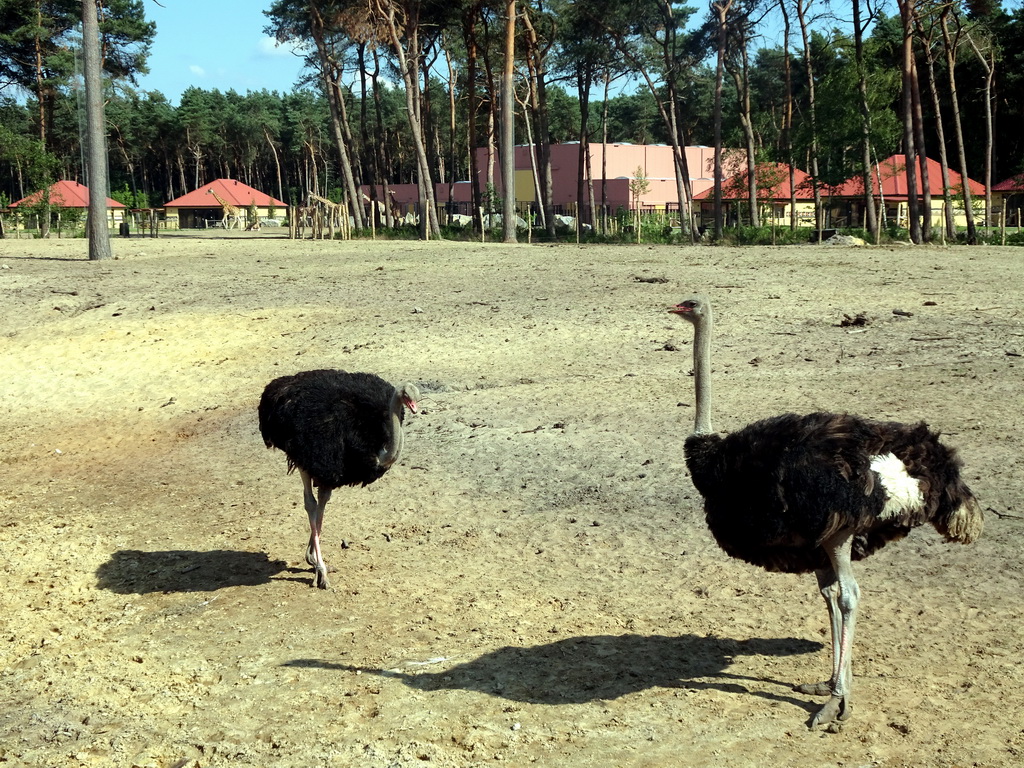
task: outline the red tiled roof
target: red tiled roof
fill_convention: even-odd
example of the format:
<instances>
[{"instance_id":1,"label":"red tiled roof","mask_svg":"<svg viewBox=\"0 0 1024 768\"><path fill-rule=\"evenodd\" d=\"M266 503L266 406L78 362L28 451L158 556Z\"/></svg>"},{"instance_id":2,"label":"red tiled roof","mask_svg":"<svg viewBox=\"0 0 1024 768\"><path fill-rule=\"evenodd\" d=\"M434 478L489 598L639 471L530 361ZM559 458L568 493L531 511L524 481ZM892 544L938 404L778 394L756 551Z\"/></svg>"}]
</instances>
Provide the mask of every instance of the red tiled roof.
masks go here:
<instances>
[{"instance_id":1,"label":"red tiled roof","mask_svg":"<svg viewBox=\"0 0 1024 768\"><path fill-rule=\"evenodd\" d=\"M888 158L872 168L871 179L875 195L878 191L879 165L881 172L881 186L884 197L891 199L905 199L907 195L906 162L905 155L897 154ZM863 195L864 189L863 178L858 176L847 180L831 191L831 197L858 197ZM927 158L927 166L929 178L929 188L931 195L938 197L943 195L941 167L937 161ZM955 171L949 168L949 180L954 192L959 191L962 177ZM985 190L982 184L969 179L968 183L972 194L983 195ZM922 179L918 173L918 193L923 194Z\"/></svg>"},{"instance_id":2,"label":"red tiled roof","mask_svg":"<svg viewBox=\"0 0 1024 768\"><path fill-rule=\"evenodd\" d=\"M274 206L283 208L287 207L285 203L247 185L239 181L230 179L217 179L165 204L165 208L219 208L220 204L211 193L211 189L227 202L240 208L245 208L254 203L260 207Z\"/></svg>"},{"instance_id":3,"label":"red tiled roof","mask_svg":"<svg viewBox=\"0 0 1024 768\"><path fill-rule=\"evenodd\" d=\"M89 203L89 188L76 181L63 180L54 183L48 189L50 204L57 207L74 208L87 208ZM11 204L10 207L27 206L35 205L42 199L44 190L40 190ZM108 208L124 208L124 205L108 197L106 200Z\"/></svg>"},{"instance_id":4,"label":"red tiled roof","mask_svg":"<svg viewBox=\"0 0 1024 768\"><path fill-rule=\"evenodd\" d=\"M1020 192L1024 191L1024 173L1020 173L1002 181L992 186L992 191L1003 192Z\"/></svg>"},{"instance_id":5,"label":"red tiled roof","mask_svg":"<svg viewBox=\"0 0 1024 768\"><path fill-rule=\"evenodd\" d=\"M789 165L775 163L757 164L756 169L758 184L758 199L787 200L791 198ZM723 199L747 199L747 170L737 174L724 180L722 186ZM812 199L813 195L810 176L799 168L794 168L794 178L796 189L796 198L801 199ZM714 196L714 188L713 187L694 195L694 200L712 200ZM778 182L770 186L769 182Z\"/></svg>"}]
</instances>

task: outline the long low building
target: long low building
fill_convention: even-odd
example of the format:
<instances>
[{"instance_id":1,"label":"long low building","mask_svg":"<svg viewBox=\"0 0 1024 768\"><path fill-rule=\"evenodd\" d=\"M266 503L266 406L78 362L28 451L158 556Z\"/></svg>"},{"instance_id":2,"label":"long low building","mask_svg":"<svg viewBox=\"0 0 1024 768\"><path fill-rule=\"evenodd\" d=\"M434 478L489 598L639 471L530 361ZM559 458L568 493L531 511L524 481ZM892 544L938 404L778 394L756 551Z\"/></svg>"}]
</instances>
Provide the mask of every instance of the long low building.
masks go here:
<instances>
[{"instance_id":1,"label":"long low building","mask_svg":"<svg viewBox=\"0 0 1024 768\"><path fill-rule=\"evenodd\" d=\"M589 155L582 158L579 143L551 144L552 200L556 213L575 216L589 208L589 185L593 186L593 199L598 211L604 206L609 214L632 210L659 211L678 217L679 200L673 149L667 145L648 145L598 142L589 144ZM519 145L515 147L515 198L520 214L538 207L537 146ZM695 195L713 185L714 149L706 146L687 146L685 151L691 194ZM364 186L361 193L383 202L385 198L392 213L398 217L410 215L418 206L419 192L416 184L397 184L388 186L387 195L381 185L374 190ZM465 181L435 184L436 203L450 214L472 214L473 182ZM485 204L490 184L501 194L502 184L497 154L480 147L476 151L477 169L476 185ZM581 206L579 198L579 182L581 161L589 171L589 180ZM726 153L731 158L741 154L740 150L728 149Z\"/></svg>"},{"instance_id":2,"label":"long low building","mask_svg":"<svg viewBox=\"0 0 1024 768\"><path fill-rule=\"evenodd\" d=\"M905 154L895 154L875 165L870 174L872 192L880 211L884 210L886 220L906 228L909 219L908 192L909 188ZM852 227L864 226L864 179L858 175L823 193L831 211L833 226ZM943 181L940 163L927 157L928 189L931 196L931 221L933 226L940 227L944 222ZM966 226L967 222L963 193L963 176L950 168L949 173L950 193L953 199L953 217L956 226ZM982 201L985 193L985 185L967 178L967 185L976 202ZM924 187L920 169L917 175L917 194L923 198ZM983 218L983 212L977 211L974 216L979 220Z\"/></svg>"},{"instance_id":3,"label":"long low building","mask_svg":"<svg viewBox=\"0 0 1024 768\"><path fill-rule=\"evenodd\" d=\"M797 222L803 226L814 226L813 179L801 169L794 169L795 195L790 197L789 166L776 164L757 164L759 214L763 223L789 224L790 218L790 204L795 196ZM870 176L873 196L878 211L884 213L885 220L905 228L909 220L908 187L905 156L898 153L873 166ZM822 186L820 192L826 227L854 228L864 226L865 195L863 178L857 175L836 186ZM727 225L750 223L746 175L745 170L723 181L723 196ZM943 183L940 163L927 158L928 186L931 196L931 219L934 227L942 226L944 220ZM966 226L962 176L949 168L949 179L953 201L954 220L957 226ZM706 225L713 220L713 188L695 195L695 202L700 204L701 223ZM985 187L978 182L968 179L968 186L976 204L983 199ZM923 181L918 173L917 188L919 197L923 196Z\"/></svg>"}]
</instances>

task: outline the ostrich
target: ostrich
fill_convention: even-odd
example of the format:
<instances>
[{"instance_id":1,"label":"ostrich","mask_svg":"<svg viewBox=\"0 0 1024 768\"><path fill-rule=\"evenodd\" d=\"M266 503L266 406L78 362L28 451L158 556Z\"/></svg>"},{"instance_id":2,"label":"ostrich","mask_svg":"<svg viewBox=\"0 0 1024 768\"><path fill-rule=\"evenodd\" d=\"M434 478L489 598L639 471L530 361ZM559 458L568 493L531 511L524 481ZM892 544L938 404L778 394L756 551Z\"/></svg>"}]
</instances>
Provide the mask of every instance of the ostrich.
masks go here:
<instances>
[{"instance_id":1,"label":"ostrich","mask_svg":"<svg viewBox=\"0 0 1024 768\"><path fill-rule=\"evenodd\" d=\"M725 436L713 433L710 421L710 349L713 316L708 298L698 294L667 310L694 325L695 429L684 441L685 459L694 484L704 499L705 519L716 541L727 554L774 572L815 573L829 612L832 637L832 672L829 681L796 686L798 692L831 697L811 718L810 727L848 718L852 712L851 660L859 592L851 565L888 543L903 538L913 528L928 522L949 541L972 542L982 533L983 515L974 495L960 477L960 459L923 423L911 425L833 413L787 414L764 419Z\"/></svg>"},{"instance_id":2,"label":"ostrich","mask_svg":"<svg viewBox=\"0 0 1024 768\"><path fill-rule=\"evenodd\" d=\"M289 474L297 468L304 487L304 505L309 518L311 532L305 558L315 571L313 586L324 589L329 587L328 570L322 555L320 540L325 507L334 489L348 485L368 485L383 475L399 459L404 443L402 424L406 407L416 414L419 392L414 384L405 384L397 390L378 376L368 373L351 373L339 370L312 370L278 378L266 385L258 407L260 431L268 448L280 448L286 455ZM319 492L314 499L314 486Z\"/></svg>"}]
</instances>

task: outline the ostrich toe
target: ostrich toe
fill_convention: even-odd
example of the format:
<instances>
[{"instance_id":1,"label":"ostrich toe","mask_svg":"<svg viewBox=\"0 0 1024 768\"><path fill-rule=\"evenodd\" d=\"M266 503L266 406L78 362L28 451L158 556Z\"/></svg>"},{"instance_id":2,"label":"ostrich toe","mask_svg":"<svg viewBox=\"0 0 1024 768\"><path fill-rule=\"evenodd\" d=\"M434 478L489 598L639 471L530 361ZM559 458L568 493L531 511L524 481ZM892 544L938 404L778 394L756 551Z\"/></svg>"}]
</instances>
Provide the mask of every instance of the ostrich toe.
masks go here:
<instances>
[{"instance_id":1,"label":"ostrich toe","mask_svg":"<svg viewBox=\"0 0 1024 768\"><path fill-rule=\"evenodd\" d=\"M822 682L794 685L793 690L800 693L819 696L826 696L832 694L833 685L832 681L822 681Z\"/></svg>"},{"instance_id":2,"label":"ostrich toe","mask_svg":"<svg viewBox=\"0 0 1024 768\"><path fill-rule=\"evenodd\" d=\"M824 706L820 708L810 721L810 728L848 719L852 713L852 704L849 696L832 695L829 700Z\"/></svg>"}]
</instances>

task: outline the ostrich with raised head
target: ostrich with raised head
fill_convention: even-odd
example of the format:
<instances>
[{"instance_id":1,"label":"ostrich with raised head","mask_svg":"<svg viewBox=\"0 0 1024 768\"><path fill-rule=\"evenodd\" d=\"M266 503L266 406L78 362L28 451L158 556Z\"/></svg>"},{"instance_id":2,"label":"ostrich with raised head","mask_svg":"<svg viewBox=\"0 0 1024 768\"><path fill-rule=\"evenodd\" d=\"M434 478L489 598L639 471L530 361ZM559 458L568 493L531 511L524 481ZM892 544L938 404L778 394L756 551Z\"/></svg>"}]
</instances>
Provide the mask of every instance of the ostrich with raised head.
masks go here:
<instances>
[{"instance_id":1,"label":"ostrich with raised head","mask_svg":"<svg viewBox=\"0 0 1024 768\"><path fill-rule=\"evenodd\" d=\"M684 444L686 462L694 485L704 499L706 521L713 536L727 554L771 571L795 573L814 572L828 609L832 635L832 676L825 682L796 686L795 691L830 697L809 722L811 727L850 717L852 704L851 661L859 594L851 563L902 537L913 528L928 522L947 540L970 543L981 534L984 516L973 494L961 478L959 458L925 425L877 421L841 413L784 414L759 421L725 436L713 433L710 418L712 309L707 297L698 294L667 310L694 325L695 428Z\"/></svg>"},{"instance_id":2,"label":"ostrich with raised head","mask_svg":"<svg viewBox=\"0 0 1024 768\"><path fill-rule=\"evenodd\" d=\"M417 413L418 388L410 383L397 389L375 374L326 369L306 371L272 380L265 388L258 408L260 431L268 448L279 448L286 454L289 474L297 469L303 482L304 502L311 531L305 559L315 570L313 586L324 589L329 588L328 571L321 549L321 534L325 507L335 489L343 486L368 485L382 476L399 460L404 444L403 422L405 408Z\"/></svg>"}]
</instances>

